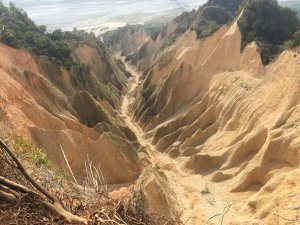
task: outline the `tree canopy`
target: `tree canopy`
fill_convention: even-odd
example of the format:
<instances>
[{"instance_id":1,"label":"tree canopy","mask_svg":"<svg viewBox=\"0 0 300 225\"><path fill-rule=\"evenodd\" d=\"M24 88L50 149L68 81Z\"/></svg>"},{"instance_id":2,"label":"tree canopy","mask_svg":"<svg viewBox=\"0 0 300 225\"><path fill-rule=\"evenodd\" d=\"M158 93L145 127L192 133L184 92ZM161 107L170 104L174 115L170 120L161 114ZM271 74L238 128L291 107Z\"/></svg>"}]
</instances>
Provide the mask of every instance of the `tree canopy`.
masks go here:
<instances>
[{"instance_id":1,"label":"tree canopy","mask_svg":"<svg viewBox=\"0 0 300 225\"><path fill-rule=\"evenodd\" d=\"M0 41L12 47L17 48L25 49L39 56L46 56L48 59L69 69L76 64L77 64L72 57L70 48L68 43L71 41L82 41L90 38L95 39L94 34L89 34L83 31L74 30L70 32L64 32L59 29L55 30L51 33L46 33L46 26L38 26L30 19L25 11L16 7L13 3L10 3L9 7L4 6L0 0L0 30L2 30L0 34Z\"/></svg>"},{"instance_id":2,"label":"tree canopy","mask_svg":"<svg viewBox=\"0 0 300 225\"><path fill-rule=\"evenodd\" d=\"M295 32L300 29L300 23L296 12L288 8L279 6L277 0L249 0L244 10L242 17L238 20L238 24L240 29L242 33L242 49L249 43L253 41L257 43L260 48L261 54L262 59L264 64L268 64L276 55L282 51L282 47L285 41L292 39Z\"/></svg>"}]
</instances>

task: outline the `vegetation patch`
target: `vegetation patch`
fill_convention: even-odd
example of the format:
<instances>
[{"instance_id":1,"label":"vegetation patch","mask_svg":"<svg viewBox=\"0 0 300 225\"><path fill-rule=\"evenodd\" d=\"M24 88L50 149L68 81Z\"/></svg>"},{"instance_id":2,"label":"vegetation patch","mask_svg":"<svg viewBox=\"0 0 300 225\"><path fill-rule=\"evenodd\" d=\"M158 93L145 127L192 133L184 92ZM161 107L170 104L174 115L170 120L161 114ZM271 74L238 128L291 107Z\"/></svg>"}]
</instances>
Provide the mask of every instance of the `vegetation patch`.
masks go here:
<instances>
[{"instance_id":1,"label":"vegetation patch","mask_svg":"<svg viewBox=\"0 0 300 225\"><path fill-rule=\"evenodd\" d=\"M14 48L23 49L33 53L38 56L42 56L48 60L54 62L59 65L63 66L68 69L75 67L75 70L82 66L75 61L72 56L72 51L70 47L70 43L76 41L76 42L85 41L88 39L97 39L93 33L89 34L83 31L78 31L76 28L72 31L63 32L59 29L55 30L51 33L46 33L46 26L37 26L28 16L26 12L18 8L12 3L10 3L9 7L4 6L2 2L0 2L0 31L1 29L0 37L0 41Z\"/></svg>"},{"instance_id":2,"label":"vegetation patch","mask_svg":"<svg viewBox=\"0 0 300 225\"><path fill-rule=\"evenodd\" d=\"M79 84L77 83L86 85L87 81L86 76L90 75L91 70L90 66L85 64L79 63L72 67L72 78L73 78L75 83L77 84Z\"/></svg>"},{"instance_id":3,"label":"vegetation patch","mask_svg":"<svg viewBox=\"0 0 300 225\"><path fill-rule=\"evenodd\" d=\"M37 166L49 166L50 162L45 153L40 149L35 146L31 140L23 137L18 136L14 141L12 145L13 145L13 149L15 149L15 154L23 159L24 159L32 163Z\"/></svg>"},{"instance_id":4,"label":"vegetation patch","mask_svg":"<svg viewBox=\"0 0 300 225\"><path fill-rule=\"evenodd\" d=\"M58 169L54 168L51 166L51 162L47 157L47 156L43 151L43 150L39 148L29 139L21 136L17 136L16 138L12 140L10 144L11 148L14 152L15 155L23 162L28 162L30 163L29 168L30 166L32 171L33 170L39 169L36 175L44 176L45 178L48 177L48 181L49 183L50 179L52 184L56 183L56 185L60 184L70 178L70 175L68 171L62 169Z\"/></svg>"},{"instance_id":5,"label":"vegetation patch","mask_svg":"<svg viewBox=\"0 0 300 225\"><path fill-rule=\"evenodd\" d=\"M284 50L284 43L289 40L294 38L288 45L297 45L297 33L295 34L296 31L300 29L300 23L298 18L296 12L288 8L284 8L278 5L277 1L271 0L250 0L244 10L243 16L238 20L238 24L240 29L242 33L242 50L249 43L255 41L258 45L260 49L261 57L264 64L267 64L275 58L278 54Z\"/></svg>"},{"instance_id":6,"label":"vegetation patch","mask_svg":"<svg viewBox=\"0 0 300 225\"><path fill-rule=\"evenodd\" d=\"M185 12L175 19L174 21L178 23L176 30L172 33L168 39L162 44L161 51L174 43L178 37L185 33L189 29L193 30L197 33L197 37L200 38L208 37L219 29L223 25L228 23L232 21L240 11L241 6L244 4L244 0L210 0L198 9L190 12Z\"/></svg>"},{"instance_id":7,"label":"vegetation patch","mask_svg":"<svg viewBox=\"0 0 300 225\"><path fill-rule=\"evenodd\" d=\"M38 26L26 15L28 14L21 9L19 9L11 2L9 8L5 7L1 1L0 5L1 23L0 23L2 31L0 36L0 40L4 43L12 47L18 48L22 48L33 52L38 55L44 55L51 59L55 60L62 63L70 63L72 60L70 55L71 51L67 44L57 39L52 38L50 34L46 34L46 26Z\"/></svg>"},{"instance_id":8,"label":"vegetation patch","mask_svg":"<svg viewBox=\"0 0 300 225\"><path fill-rule=\"evenodd\" d=\"M292 39L289 40L284 43L284 49L290 48L294 48L299 46L300 44L300 30L296 32L295 32Z\"/></svg>"}]
</instances>

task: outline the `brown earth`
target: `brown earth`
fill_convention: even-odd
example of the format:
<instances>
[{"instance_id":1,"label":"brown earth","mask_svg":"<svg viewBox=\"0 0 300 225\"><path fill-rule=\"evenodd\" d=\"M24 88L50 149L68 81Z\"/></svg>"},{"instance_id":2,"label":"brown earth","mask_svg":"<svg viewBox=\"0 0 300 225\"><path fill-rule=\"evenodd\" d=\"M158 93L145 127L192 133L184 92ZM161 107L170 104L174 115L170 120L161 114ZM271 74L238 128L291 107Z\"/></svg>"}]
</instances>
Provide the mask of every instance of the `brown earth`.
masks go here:
<instances>
[{"instance_id":1,"label":"brown earth","mask_svg":"<svg viewBox=\"0 0 300 225\"><path fill-rule=\"evenodd\" d=\"M122 91L126 84L125 67L116 60L104 49L94 47L88 43L73 49L79 59L86 60L91 64L92 70L90 77L86 78L84 83L76 81L73 74L41 59L36 58L27 52L19 50L0 44L0 63L1 67L0 74L1 82L0 87L0 123L2 136L14 136L18 135L32 138L47 154L55 167L66 168L66 164L60 146L62 146L69 161L71 167L75 175L80 178L85 178L85 163L89 157L95 166L99 166L108 183L127 183L135 180L141 172L143 165L138 153L142 148L136 141L136 137L125 125L122 119L116 117ZM112 90L106 93L108 89Z\"/></svg>"},{"instance_id":2,"label":"brown earth","mask_svg":"<svg viewBox=\"0 0 300 225\"><path fill-rule=\"evenodd\" d=\"M149 69L141 75L137 72L134 84L135 88L131 88L131 100L126 100L135 119L125 119L129 127L134 131L140 142L149 150L152 162L156 168L164 173L172 190L169 197L176 200L177 204L170 203L170 209L175 210L181 219L189 224L299 224L300 165L299 114L299 90L300 58L299 49L285 51L267 67L263 66L256 44L250 43L244 51L240 51L241 34L236 23L223 27L206 39L197 39L194 32L188 31L178 39L174 45L167 49L155 60L155 50L136 61L138 69L143 70L140 66L146 60L152 59Z\"/></svg>"},{"instance_id":3,"label":"brown earth","mask_svg":"<svg viewBox=\"0 0 300 225\"><path fill-rule=\"evenodd\" d=\"M83 78L22 50L16 50L0 43L0 120L1 136L21 135L32 138L46 153L56 167L67 168L61 150L62 146L76 177L85 178L85 162L89 159L98 166L109 184L134 184L142 188L150 210L161 214L172 220L180 220L186 225L216 224L299 224L300 169L299 109L299 90L300 58L299 49L286 51L267 67L263 66L255 43L251 43L241 52L241 35L236 23L221 28L208 38L198 39L193 31L186 31L172 46L161 51L161 45L176 27L175 21L166 26L154 41L142 31L129 32L110 48L119 56L123 55L137 66L138 73L132 65L126 67L133 76L128 80L129 75L124 64L115 58L102 46L94 46L92 42L73 45L73 54L76 59L91 66L92 74ZM114 196L121 196L128 191L125 187L113 192Z\"/></svg>"}]
</instances>

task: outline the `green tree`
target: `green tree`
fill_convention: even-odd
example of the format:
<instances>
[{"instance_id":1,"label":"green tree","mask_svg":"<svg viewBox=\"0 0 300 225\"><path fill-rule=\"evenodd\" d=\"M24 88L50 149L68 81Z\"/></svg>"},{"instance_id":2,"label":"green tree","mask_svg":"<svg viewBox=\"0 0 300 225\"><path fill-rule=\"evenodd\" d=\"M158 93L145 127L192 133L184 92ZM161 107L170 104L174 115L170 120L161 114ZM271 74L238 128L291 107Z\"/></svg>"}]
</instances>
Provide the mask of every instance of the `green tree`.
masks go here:
<instances>
[{"instance_id":1,"label":"green tree","mask_svg":"<svg viewBox=\"0 0 300 225\"><path fill-rule=\"evenodd\" d=\"M63 40L64 38L64 34L61 29L57 29L53 31L53 32L48 35L52 40Z\"/></svg>"},{"instance_id":2,"label":"green tree","mask_svg":"<svg viewBox=\"0 0 300 225\"><path fill-rule=\"evenodd\" d=\"M296 32L295 32L293 36L294 41L294 45L297 46L299 46L300 44L300 30Z\"/></svg>"},{"instance_id":3,"label":"green tree","mask_svg":"<svg viewBox=\"0 0 300 225\"><path fill-rule=\"evenodd\" d=\"M244 10L242 17L238 20L238 24L242 34L242 49L249 43L253 41L257 43L260 48L261 55L263 63L267 64L280 53L285 42L293 37L293 35L300 27L300 23L295 12L288 8L284 8L279 6L276 0L249 0L249 1Z\"/></svg>"}]
</instances>

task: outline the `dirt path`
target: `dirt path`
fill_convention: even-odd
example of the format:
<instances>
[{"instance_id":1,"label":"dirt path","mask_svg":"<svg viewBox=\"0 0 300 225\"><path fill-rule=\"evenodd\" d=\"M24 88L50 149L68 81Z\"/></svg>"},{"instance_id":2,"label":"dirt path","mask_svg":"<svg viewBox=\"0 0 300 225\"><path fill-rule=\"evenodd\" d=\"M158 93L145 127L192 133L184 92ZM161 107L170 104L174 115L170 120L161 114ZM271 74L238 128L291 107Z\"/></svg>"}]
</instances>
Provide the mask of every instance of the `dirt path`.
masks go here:
<instances>
[{"instance_id":1,"label":"dirt path","mask_svg":"<svg viewBox=\"0 0 300 225\"><path fill-rule=\"evenodd\" d=\"M232 200L225 197L221 191L210 182L206 180L203 176L195 174L190 174L182 170L180 160L175 160L167 155L156 150L155 146L151 144L150 140L145 138L145 134L138 124L134 122L129 112L129 106L134 100L133 93L138 88L139 82L139 75L132 66L126 65L129 72L133 75L130 79L128 85L128 92L123 98L121 108L119 113L126 123L126 124L136 135L138 140L142 146L147 146L147 148L151 157L151 161L153 165L158 164L168 178L169 183L177 197L179 207L182 211L181 219L183 222L188 221L186 225L216 224L226 224L227 217L235 216L233 210L226 212L226 206L231 208ZM210 218L219 214L221 215L214 217L209 221L213 223L206 223ZM223 222L221 221L224 214Z\"/></svg>"}]
</instances>

